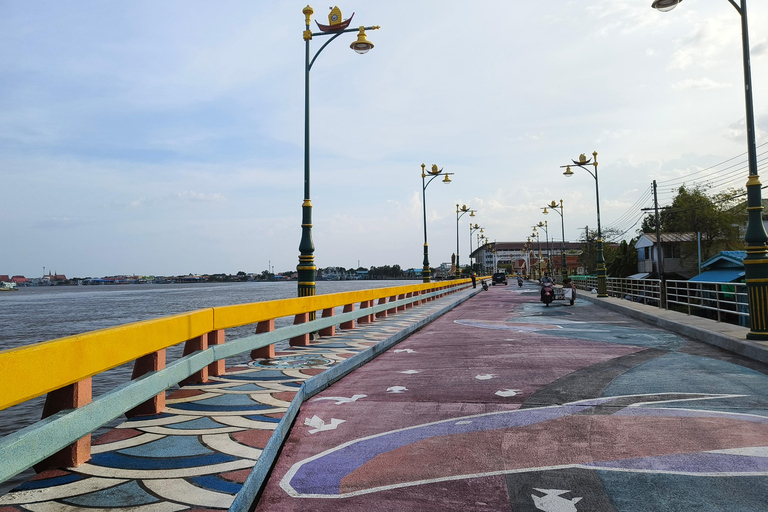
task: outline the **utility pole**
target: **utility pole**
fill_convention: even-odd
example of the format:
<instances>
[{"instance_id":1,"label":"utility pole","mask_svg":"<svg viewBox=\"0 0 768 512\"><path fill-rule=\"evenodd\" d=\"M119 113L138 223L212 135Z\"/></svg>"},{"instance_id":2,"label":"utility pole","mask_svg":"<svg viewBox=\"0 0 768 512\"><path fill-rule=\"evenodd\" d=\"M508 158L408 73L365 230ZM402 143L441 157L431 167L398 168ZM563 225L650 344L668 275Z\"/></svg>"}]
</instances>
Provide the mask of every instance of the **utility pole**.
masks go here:
<instances>
[{"instance_id":1,"label":"utility pole","mask_svg":"<svg viewBox=\"0 0 768 512\"><path fill-rule=\"evenodd\" d=\"M661 307L666 309L666 300L663 257L663 253L661 243L661 239L660 222L658 201L657 194L657 184L655 179L652 183L654 200L655 228L657 244L656 243L657 266L657 270L660 282L660 287L659 291L660 295ZM649 211L651 208L643 208L642 211Z\"/></svg>"},{"instance_id":2,"label":"utility pole","mask_svg":"<svg viewBox=\"0 0 768 512\"><path fill-rule=\"evenodd\" d=\"M661 242L660 222L658 205L657 190L657 185L656 180L653 180L654 205L655 211L655 223L657 243L657 252L658 268L660 283L660 296L662 308L666 308L665 285L663 259L663 254Z\"/></svg>"}]
</instances>

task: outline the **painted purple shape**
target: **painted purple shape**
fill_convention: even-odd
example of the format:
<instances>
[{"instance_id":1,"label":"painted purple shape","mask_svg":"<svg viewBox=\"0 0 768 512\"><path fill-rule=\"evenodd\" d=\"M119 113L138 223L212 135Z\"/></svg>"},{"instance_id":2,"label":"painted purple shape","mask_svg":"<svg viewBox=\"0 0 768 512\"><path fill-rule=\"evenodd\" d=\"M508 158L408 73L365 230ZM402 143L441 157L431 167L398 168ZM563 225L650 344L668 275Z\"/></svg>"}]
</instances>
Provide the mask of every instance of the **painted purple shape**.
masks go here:
<instances>
[{"instance_id":1,"label":"painted purple shape","mask_svg":"<svg viewBox=\"0 0 768 512\"><path fill-rule=\"evenodd\" d=\"M475 416L454 418L435 423L407 428L353 441L338 448L331 449L312 458L295 464L284 480L296 495L313 495L338 496L341 492L341 483L344 478L377 456L428 438L521 427L576 414L588 408L613 401L618 397L603 397L551 407L506 411ZM581 467L615 469L660 470L662 460L672 468L686 468L699 463L699 473L743 472L727 468L751 467L750 472L761 472L764 464L768 470L768 458L755 457L708 453L698 453L683 455L628 459L624 461L598 462ZM663 417L705 417L726 418L759 423L768 423L768 418L745 415L686 409L662 408L625 407L616 411L615 415ZM710 398L714 395L697 395L689 400ZM685 469L668 469L665 471L689 471ZM639 401L644 395L637 395Z\"/></svg>"},{"instance_id":2,"label":"painted purple shape","mask_svg":"<svg viewBox=\"0 0 768 512\"><path fill-rule=\"evenodd\" d=\"M517 410L472 417L456 418L442 422L404 429L360 440L305 462L300 466L290 480L291 487L299 494L339 495L342 478L379 455L428 438L525 426L574 414L594 404L583 404L548 408Z\"/></svg>"}]
</instances>

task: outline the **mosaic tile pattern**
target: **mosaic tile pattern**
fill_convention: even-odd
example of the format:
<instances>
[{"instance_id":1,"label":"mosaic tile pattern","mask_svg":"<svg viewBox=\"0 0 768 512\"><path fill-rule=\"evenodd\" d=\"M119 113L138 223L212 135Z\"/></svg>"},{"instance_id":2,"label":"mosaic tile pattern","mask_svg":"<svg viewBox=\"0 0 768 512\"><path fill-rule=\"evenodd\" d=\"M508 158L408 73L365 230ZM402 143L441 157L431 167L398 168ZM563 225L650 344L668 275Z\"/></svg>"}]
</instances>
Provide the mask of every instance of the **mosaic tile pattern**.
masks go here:
<instances>
[{"instance_id":1,"label":"mosaic tile pattern","mask_svg":"<svg viewBox=\"0 0 768 512\"><path fill-rule=\"evenodd\" d=\"M349 330L338 330L335 336L322 339L308 347L293 347L277 353L274 359L258 360L228 368L225 375L211 378L208 383L184 387L168 396L165 411L161 414L130 419L93 442L91 461L76 468L46 471L0 498L0 512L22 511L45 512L87 509L130 510L134 512L160 512L222 510L230 506L300 386L307 379L392 336L471 293L471 288Z\"/></svg>"}]
</instances>

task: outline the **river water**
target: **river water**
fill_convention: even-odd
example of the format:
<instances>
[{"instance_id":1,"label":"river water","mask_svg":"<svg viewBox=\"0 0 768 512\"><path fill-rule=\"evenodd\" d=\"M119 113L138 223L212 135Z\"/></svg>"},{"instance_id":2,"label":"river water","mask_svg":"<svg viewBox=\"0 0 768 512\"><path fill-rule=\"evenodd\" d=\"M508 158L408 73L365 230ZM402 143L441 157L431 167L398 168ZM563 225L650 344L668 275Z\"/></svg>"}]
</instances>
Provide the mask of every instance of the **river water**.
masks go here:
<instances>
[{"instance_id":1,"label":"river water","mask_svg":"<svg viewBox=\"0 0 768 512\"><path fill-rule=\"evenodd\" d=\"M54 287L27 287L15 292L0 292L0 351L85 332L209 307L248 303L296 297L297 282L247 282L234 283L90 286ZM43 396L0 411L0 437L19 430L39 420L44 400ZM317 294L324 294L417 283L405 281L329 281L317 283ZM131 379L133 362L93 377L93 398ZM0 485L0 493L4 493L31 477L34 473L26 472ZM253 333L253 325L227 330L226 339L236 339ZM167 349L167 363L171 362L181 356L183 345ZM99 435L123 420L119 418L95 432ZM276 327L291 325L292 318L276 319ZM44 372L54 372L56 368L39 368ZM237 363L238 359L227 359L227 365ZM246 354L240 357L243 361L249 359Z\"/></svg>"}]
</instances>

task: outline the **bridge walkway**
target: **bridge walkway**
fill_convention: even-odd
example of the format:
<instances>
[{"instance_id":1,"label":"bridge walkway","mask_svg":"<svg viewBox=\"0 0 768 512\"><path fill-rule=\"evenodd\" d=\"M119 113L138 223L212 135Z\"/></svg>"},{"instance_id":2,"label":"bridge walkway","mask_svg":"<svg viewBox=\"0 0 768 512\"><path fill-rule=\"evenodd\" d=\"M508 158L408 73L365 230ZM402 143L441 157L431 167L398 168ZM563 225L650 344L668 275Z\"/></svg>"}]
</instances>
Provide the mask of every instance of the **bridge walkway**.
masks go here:
<instances>
[{"instance_id":1,"label":"bridge walkway","mask_svg":"<svg viewBox=\"0 0 768 512\"><path fill-rule=\"evenodd\" d=\"M707 320L626 303L624 312L617 311L622 301L579 297L573 307L560 300L545 308L532 284L521 289L516 286L495 286L454 309L304 403L257 504L256 511L502 511L753 511L764 510L768 481L768 364L629 317L643 314L649 322L661 317L694 335L721 331L715 336L758 352L763 346L742 341L746 330L732 329Z\"/></svg>"},{"instance_id":2,"label":"bridge walkway","mask_svg":"<svg viewBox=\"0 0 768 512\"><path fill-rule=\"evenodd\" d=\"M99 510L142 512L208 511L233 509L247 510L255 494L247 482L272 437L302 386L314 377L352 366L405 337L479 291L479 287L445 295L368 323L358 323L355 329L336 330L335 336L320 338L307 347L286 347L269 360L263 359L228 367L225 374L198 385L188 385L168 394L165 409L162 414L131 418L93 441L91 460L77 467L44 471L0 498L0 512Z\"/></svg>"}]
</instances>

